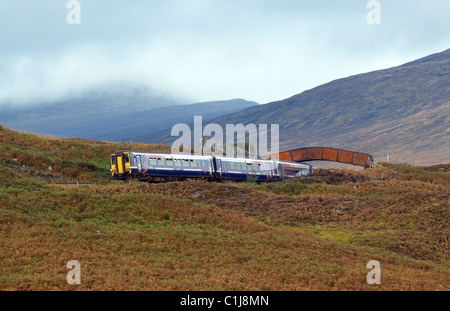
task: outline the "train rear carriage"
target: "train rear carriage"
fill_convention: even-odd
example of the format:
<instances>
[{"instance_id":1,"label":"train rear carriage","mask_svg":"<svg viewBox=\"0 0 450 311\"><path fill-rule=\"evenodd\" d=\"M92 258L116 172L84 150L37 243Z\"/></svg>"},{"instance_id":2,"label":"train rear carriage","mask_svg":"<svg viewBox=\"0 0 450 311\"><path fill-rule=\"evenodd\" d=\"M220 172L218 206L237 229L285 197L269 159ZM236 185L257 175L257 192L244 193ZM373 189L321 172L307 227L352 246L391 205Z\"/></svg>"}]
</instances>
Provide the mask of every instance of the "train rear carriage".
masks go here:
<instances>
[{"instance_id":1,"label":"train rear carriage","mask_svg":"<svg viewBox=\"0 0 450 311\"><path fill-rule=\"evenodd\" d=\"M312 166L305 164L291 162L283 161L277 161L278 165L278 169L280 173L281 179L288 179L297 177L301 176L305 176L313 172Z\"/></svg>"},{"instance_id":2,"label":"train rear carriage","mask_svg":"<svg viewBox=\"0 0 450 311\"><path fill-rule=\"evenodd\" d=\"M276 170L275 171L276 166L273 160L263 160L245 159L235 158L215 157L216 179L224 179L240 181L244 181L250 178L254 178L258 182L266 182L271 181L275 178Z\"/></svg>"}]
</instances>

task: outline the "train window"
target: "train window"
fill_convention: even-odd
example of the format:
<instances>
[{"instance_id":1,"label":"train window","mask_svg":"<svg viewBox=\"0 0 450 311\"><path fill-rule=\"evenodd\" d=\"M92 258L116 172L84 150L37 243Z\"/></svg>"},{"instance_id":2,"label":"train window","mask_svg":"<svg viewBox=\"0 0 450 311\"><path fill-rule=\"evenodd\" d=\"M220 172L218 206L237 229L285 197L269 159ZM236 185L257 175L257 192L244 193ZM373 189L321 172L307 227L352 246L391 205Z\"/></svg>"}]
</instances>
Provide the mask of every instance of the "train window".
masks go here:
<instances>
[{"instance_id":1,"label":"train window","mask_svg":"<svg viewBox=\"0 0 450 311\"><path fill-rule=\"evenodd\" d=\"M124 154L124 159L125 163L129 163L130 162L129 155L128 154Z\"/></svg>"},{"instance_id":2,"label":"train window","mask_svg":"<svg viewBox=\"0 0 450 311\"><path fill-rule=\"evenodd\" d=\"M115 156L111 156L111 163L112 165L116 165L116 157Z\"/></svg>"},{"instance_id":3,"label":"train window","mask_svg":"<svg viewBox=\"0 0 450 311\"><path fill-rule=\"evenodd\" d=\"M238 170L245 171L246 171L246 163L242 163L238 162L236 163L236 167Z\"/></svg>"},{"instance_id":4,"label":"train window","mask_svg":"<svg viewBox=\"0 0 450 311\"><path fill-rule=\"evenodd\" d=\"M296 168L290 167L289 168L285 168L286 173L293 174L297 174L300 170Z\"/></svg>"},{"instance_id":5,"label":"train window","mask_svg":"<svg viewBox=\"0 0 450 311\"><path fill-rule=\"evenodd\" d=\"M222 161L222 165L224 170L230 170L230 163L226 161Z\"/></svg>"},{"instance_id":6,"label":"train window","mask_svg":"<svg viewBox=\"0 0 450 311\"><path fill-rule=\"evenodd\" d=\"M233 165L233 168L238 171L242 171L241 163L237 162L230 162L231 165Z\"/></svg>"},{"instance_id":7,"label":"train window","mask_svg":"<svg viewBox=\"0 0 450 311\"><path fill-rule=\"evenodd\" d=\"M158 165L157 159L155 158L150 158L149 161L149 165L154 166Z\"/></svg>"},{"instance_id":8,"label":"train window","mask_svg":"<svg viewBox=\"0 0 450 311\"><path fill-rule=\"evenodd\" d=\"M138 155L139 156L135 156L135 165L137 165L139 170L141 169L142 165L141 161L141 157Z\"/></svg>"},{"instance_id":9,"label":"train window","mask_svg":"<svg viewBox=\"0 0 450 311\"><path fill-rule=\"evenodd\" d=\"M236 169L240 171L244 171L246 170L246 166L245 163L236 162Z\"/></svg>"}]
</instances>

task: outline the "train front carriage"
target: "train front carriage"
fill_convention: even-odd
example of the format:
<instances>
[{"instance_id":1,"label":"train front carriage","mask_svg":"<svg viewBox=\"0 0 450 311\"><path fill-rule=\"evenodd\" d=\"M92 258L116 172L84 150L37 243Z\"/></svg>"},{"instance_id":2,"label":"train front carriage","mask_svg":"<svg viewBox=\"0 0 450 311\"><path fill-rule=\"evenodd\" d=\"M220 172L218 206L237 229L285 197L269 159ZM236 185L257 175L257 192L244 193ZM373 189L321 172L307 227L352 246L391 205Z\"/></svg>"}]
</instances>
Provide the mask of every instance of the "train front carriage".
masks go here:
<instances>
[{"instance_id":1,"label":"train front carriage","mask_svg":"<svg viewBox=\"0 0 450 311\"><path fill-rule=\"evenodd\" d=\"M113 177L117 179L123 179L131 172L130 153L131 152L125 151L119 151L115 153L110 155L110 171Z\"/></svg>"},{"instance_id":2,"label":"train front carriage","mask_svg":"<svg viewBox=\"0 0 450 311\"><path fill-rule=\"evenodd\" d=\"M117 152L111 155L111 171L113 176L118 179L134 178L145 181L156 182L174 180L180 180L188 178L214 178L214 173L213 158L210 156L178 155L166 153L157 153L141 151L133 151L128 150Z\"/></svg>"}]
</instances>

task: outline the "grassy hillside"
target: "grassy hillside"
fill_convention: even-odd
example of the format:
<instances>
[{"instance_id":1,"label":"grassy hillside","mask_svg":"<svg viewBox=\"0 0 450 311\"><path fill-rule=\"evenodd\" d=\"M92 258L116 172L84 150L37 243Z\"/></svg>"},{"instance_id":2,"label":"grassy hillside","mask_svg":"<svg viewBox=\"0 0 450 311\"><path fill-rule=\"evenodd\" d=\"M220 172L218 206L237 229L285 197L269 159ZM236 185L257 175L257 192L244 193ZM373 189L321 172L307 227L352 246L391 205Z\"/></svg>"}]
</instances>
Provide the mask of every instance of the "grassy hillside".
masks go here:
<instances>
[{"instance_id":1,"label":"grassy hillside","mask_svg":"<svg viewBox=\"0 0 450 311\"><path fill-rule=\"evenodd\" d=\"M0 290L305 290L448 290L450 279L448 246L449 192L450 178L449 165L426 168L397 165L357 172L343 170L319 171L313 176L287 183L256 185L248 183L212 183L197 181L156 184L112 182L109 177L108 156L114 150L125 148L167 150L163 145L124 145L83 140L44 138L0 128L0 268ZM68 260L78 260L81 264L81 285L69 286L66 281ZM368 260L380 260L382 270L381 285L367 285Z\"/></svg>"}]
</instances>

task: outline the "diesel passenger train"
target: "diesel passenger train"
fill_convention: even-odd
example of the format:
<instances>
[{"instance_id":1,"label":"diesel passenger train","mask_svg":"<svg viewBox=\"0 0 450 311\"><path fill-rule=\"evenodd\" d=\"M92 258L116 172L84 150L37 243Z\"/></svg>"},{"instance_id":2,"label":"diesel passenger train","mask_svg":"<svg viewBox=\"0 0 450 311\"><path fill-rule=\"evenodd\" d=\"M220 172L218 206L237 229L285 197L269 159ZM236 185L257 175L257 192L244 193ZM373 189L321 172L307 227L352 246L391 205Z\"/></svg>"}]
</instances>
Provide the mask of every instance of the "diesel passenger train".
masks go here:
<instances>
[{"instance_id":1,"label":"diesel passenger train","mask_svg":"<svg viewBox=\"0 0 450 311\"><path fill-rule=\"evenodd\" d=\"M251 159L219 157L220 156L205 155L175 154L144 151L122 150L110 155L110 170L113 177L117 179L130 179L134 178L142 181L157 182L180 180L197 178L215 181L226 180L243 181L248 180L250 176L255 182L262 182L281 181L287 179L312 173L313 169L310 165L284 161Z\"/></svg>"}]
</instances>

